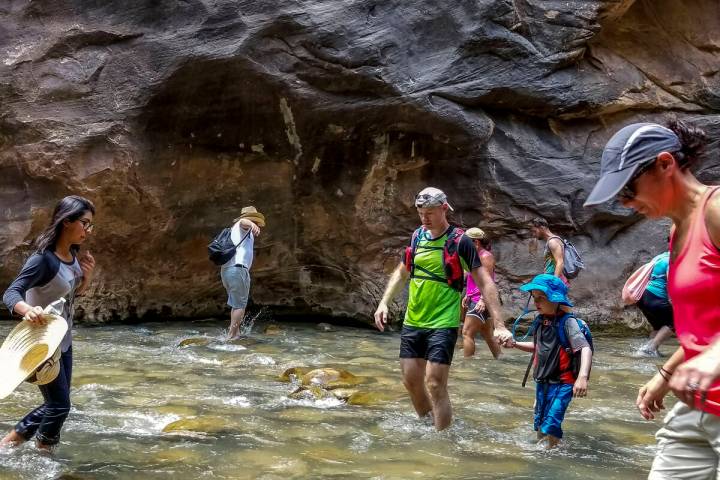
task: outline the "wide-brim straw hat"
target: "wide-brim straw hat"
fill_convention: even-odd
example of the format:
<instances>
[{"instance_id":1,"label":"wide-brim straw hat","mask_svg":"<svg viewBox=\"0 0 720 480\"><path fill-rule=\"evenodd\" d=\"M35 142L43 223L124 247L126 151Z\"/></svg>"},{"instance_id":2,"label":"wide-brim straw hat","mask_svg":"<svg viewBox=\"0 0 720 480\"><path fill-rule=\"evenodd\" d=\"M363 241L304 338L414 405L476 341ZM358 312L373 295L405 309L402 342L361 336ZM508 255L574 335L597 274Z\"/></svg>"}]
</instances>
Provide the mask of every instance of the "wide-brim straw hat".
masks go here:
<instances>
[{"instance_id":1,"label":"wide-brim straw hat","mask_svg":"<svg viewBox=\"0 0 720 480\"><path fill-rule=\"evenodd\" d=\"M43 314L46 321L46 325L34 325L26 320L21 321L11 332L0 347L0 364L3 368L0 372L0 399L7 397L27 378L34 375L40 366L50 374L60 369L53 365L47 366L43 365L47 360L54 356L68 329L68 325L65 319L59 315L49 314ZM44 380L36 383L48 383L46 374ZM51 380L57 376L56 372Z\"/></svg>"},{"instance_id":2,"label":"wide-brim straw hat","mask_svg":"<svg viewBox=\"0 0 720 480\"><path fill-rule=\"evenodd\" d=\"M261 213L253 206L242 207L241 214L235 221L239 221L241 219L247 219L252 221L261 227L265 227L265 216Z\"/></svg>"}]
</instances>

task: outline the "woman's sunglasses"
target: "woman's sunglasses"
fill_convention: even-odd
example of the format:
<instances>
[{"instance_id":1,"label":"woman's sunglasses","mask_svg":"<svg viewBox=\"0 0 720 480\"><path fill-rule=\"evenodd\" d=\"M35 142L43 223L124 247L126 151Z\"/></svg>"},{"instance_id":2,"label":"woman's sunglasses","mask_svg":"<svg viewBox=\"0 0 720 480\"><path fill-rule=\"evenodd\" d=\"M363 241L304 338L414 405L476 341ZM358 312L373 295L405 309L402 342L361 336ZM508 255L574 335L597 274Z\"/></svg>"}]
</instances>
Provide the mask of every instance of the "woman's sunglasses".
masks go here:
<instances>
[{"instance_id":1,"label":"woman's sunglasses","mask_svg":"<svg viewBox=\"0 0 720 480\"><path fill-rule=\"evenodd\" d=\"M622 201L630 201L634 199L637 194L636 190L634 185L636 180L642 175L648 171L651 167L655 165L655 159L653 161L644 165L639 168L620 191L616 196Z\"/></svg>"}]
</instances>

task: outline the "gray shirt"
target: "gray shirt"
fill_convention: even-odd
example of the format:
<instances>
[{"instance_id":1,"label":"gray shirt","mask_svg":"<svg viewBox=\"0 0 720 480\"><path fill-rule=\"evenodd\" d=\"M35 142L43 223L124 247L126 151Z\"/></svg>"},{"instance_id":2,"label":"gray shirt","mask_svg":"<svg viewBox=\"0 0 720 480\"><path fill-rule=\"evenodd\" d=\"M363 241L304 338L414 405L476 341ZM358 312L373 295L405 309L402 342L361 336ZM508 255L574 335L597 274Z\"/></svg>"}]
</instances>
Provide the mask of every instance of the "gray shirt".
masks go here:
<instances>
[{"instance_id":1,"label":"gray shirt","mask_svg":"<svg viewBox=\"0 0 720 480\"><path fill-rule=\"evenodd\" d=\"M43 308L62 297L66 299L62 314L68 324L68 330L61 344L61 352L67 351L71 347L75 291L82 281L83 273L75 256L71 262L64 262L52 252L46 250L42 253L35 253L27 260L17 277L4 293L3 301L13 315L16 303L23 301L32 306L39 306Z\"/></svg>"}]
</instances>

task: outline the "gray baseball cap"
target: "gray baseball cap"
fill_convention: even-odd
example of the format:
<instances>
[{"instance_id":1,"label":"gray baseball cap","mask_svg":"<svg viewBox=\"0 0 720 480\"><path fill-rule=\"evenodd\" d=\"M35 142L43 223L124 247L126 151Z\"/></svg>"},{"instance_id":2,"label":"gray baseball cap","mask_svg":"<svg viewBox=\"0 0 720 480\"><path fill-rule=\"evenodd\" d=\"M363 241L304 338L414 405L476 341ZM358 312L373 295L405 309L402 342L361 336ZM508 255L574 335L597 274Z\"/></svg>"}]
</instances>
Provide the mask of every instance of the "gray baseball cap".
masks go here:
<instances>
[{"instance_id":1,"label":"gray baseball cap","mask_svg":"<svg viewBox=\"0 0 720 480\"><path fill-rule=\"evenodd\" d=\"M417 193L415 200L415 206L419 208L428 208L441 206L447 204L450 210L454 211L447 201L447 195L441 190L434 187L428 187Z\"/></svg>"},{"instance_id":2,"label":"gray baseball cap","mask_svg":"<svg viewBox=\"0 0 720 480\"><path fill-rule=\"evenodd\" d=\"M671 153L680 151L682 147L680 140L672 130L654 123L637 123L626 126L619 131L607 142L602 154L600 178L583 206L589 206L606 202L616 196L631 179L637 170L642 166L654 162L658 154L665 152Z\"/></svg>"}]
</instances>

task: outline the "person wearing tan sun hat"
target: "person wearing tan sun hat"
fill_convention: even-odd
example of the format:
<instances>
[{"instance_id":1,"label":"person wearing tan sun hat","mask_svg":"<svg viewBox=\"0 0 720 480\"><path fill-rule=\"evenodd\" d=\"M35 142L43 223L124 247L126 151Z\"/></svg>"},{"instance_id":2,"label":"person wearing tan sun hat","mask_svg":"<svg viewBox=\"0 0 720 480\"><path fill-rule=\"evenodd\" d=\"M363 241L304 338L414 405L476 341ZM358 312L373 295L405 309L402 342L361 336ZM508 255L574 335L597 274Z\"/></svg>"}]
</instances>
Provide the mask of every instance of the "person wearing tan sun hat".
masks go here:
<instances>
[{"instance_id":1,"label":"person wearing tan sun hat","mask_svg":"<svg viewBox=\"0 0 720 480\"><path fill-rule=\"evenodd\" d=\"M475 283L471 275L467 275L466 282L466 292L462 302L465 312L462 330L463 340L463 351L465 357L472 357L475 352L475 337L477 333L481 334L494 357L498 358L501 352L501 347L494 337L494 325L486 319L487 311L481 290ZM491 250L490 238L481 228L473 227L465 231L465 236L471 239L477 251L481 263L491 277L495 282L495 260Z\"/></svg>"},{"instance_id":2,"label":"person wearing tan sun hat","mask_svg":"<svg viewBox=\"0 0 720 480\"><path fill-rule=\"evenodd\" d=\"M232 339L237 337L243 322L248 301L251 282L250 273L254 255L254 238L260 235L261 229L265 227L265 216L253 206L246 206L241 209L240 216L235 219L230 234L232 242L235 246L235 253L226 263L222 265L220 274L222 282L228 294L228 304L231 309L230 325L227 338Z\"/></svg>"}]
</instances>

